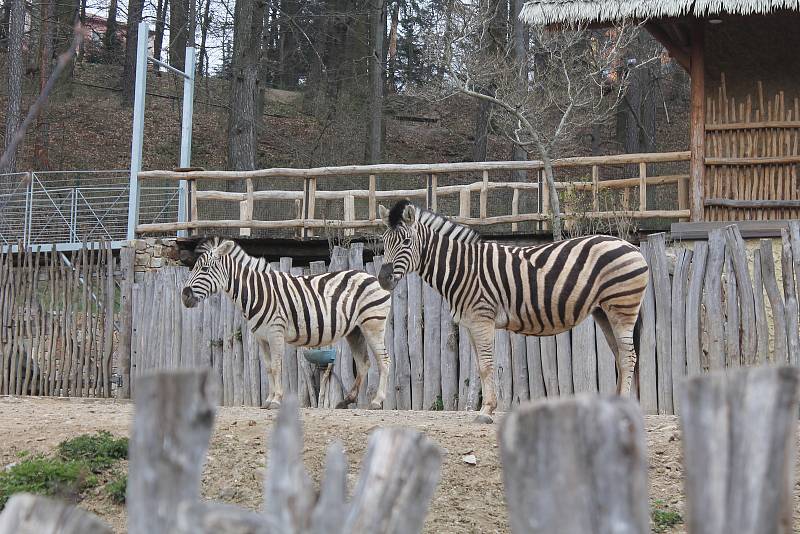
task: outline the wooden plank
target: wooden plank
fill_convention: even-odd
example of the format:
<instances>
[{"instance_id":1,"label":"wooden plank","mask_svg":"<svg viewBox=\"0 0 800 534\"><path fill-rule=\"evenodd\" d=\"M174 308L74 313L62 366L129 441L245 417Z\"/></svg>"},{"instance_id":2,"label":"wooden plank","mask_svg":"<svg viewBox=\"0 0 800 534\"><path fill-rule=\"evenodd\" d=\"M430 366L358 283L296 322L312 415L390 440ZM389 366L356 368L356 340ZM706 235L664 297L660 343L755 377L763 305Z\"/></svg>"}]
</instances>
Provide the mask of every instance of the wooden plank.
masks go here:
<instances>
[{"instance_id":1,"label":"wooden plank","mask_svg":"<svg viewBox=\"0 0 800 534\"><path fill-rule=\"evenodd\" d=\"M640 410L632 400L619 398L600 399L583 396L575 398L524 405L501 420L498 436L511 531L544 534L562 534L628 532L648 533L650 522L647 498L647 460L644 425ZM547 488L547 491L532 491L532 488Z\"/></svg>"},{"instance_id":2,"label":"wooden plank","mask_svg":"<svg viewBox=\"0 0 800 534\"><path fill-rule=\"evenodd\" d=\"M705 129L709 131L740 130L773 129L787 129L800 128L800 121L796 120L774 120L772 121L765 121L741 122L721 124L706 124Z\"/></svg>"},{"instance_id":3,"label":"wooden plank","mask_svg":"<svg viewBox=\"0 0 800 534\"><path fill-rule=\"evenodd\" d=\"M592 183L592 193L593 211L600 211L599 196L599 168L596 164L591 167ZM646 172L645 174L645 183L646 181Z\"/></svg>"},{"instance_id":4,"label":"wooden plank","mask_svg":"<svg viewBox=\"0 0 800 534\"><path fill-rule=\"evenodd\" d=\"M542 364L542 360L540 338L533 336L525 336L526 345L527 367L530 398L534 400L545 398L546 394Z\"/></svg>"},{"instance_id":5,"label":"wooden plank","mask_svg":"<svg viewBox=\"0 0 800 534\"><path fill-rule=\"evenodd\" d=\"M764 297L764 286L762 278L762 269L759 249L753 250L753 262L755 310L757 342L757 353L753 359L753 363L757 365L764 365L769 359L769 333L766 312L766 305Z\"/></svg>"},{"instance_id":6,"label":"wooden plank","mask_svg":"<svg viewBox=\"0 0 800 534\"><path fill-rule=\"evenodd\" d=\"M693 256L692 250L682 248L676 248L676 256L671 295L671 361L674 413L680 414L680 398L679 391L687 374L687 325L686 309L689 272Z\"/></svg>"},{"instance_id":7,"label":"wooden plank","mask_svg":"<svg viewBox=\"0 0 800 534\"><path fill-rule=\"evenodd\" d=\"M774 266L774 260L772 242L768 239L761 239L760 244L760 257L763 280L772 313L774 332L773 337L774 341L773 358L772 362L781 365L788 363L788 343L785 305L777 283Z\"/></svg>"},{"instance_id":8,"label":"wooden plank","mask_svg":"<svg viewBox=\"0 0 800 534\"><path fill-rule=\"evenodd\" d=\"M11 496L0 515L0 534L38 534L47 533L70 534L110 534L114 531L95 515L79 508L62 500L28 493L18 493Z\"/></svg>"},{"instance_id":9,"label":"wooden plank","mask_svg":"<svg viewBox=\"0 0 800 534\"><path fill-rule=\"evenodd\" d=\"M176 522L173 532L177 534L215 533L221 534L269 532L271 523L264 515L235 505L205 501L199 502L185 501L176 509Z\"/></svg>"},{"instance_id":10,"label":"wooden plank","mask_svg":"<svg viewBox=\"0 0 800 534\"><path fill-rule=\"evenodd\" d=\"M601 328L598 328L596 323L592 317L587 319L595 323L595 337L597 360L598 386L599 394L606 395L616 394L616 360L613 352Z\"/></svg>"},{"instance_id":11,"label":"wooden plank","mask_svg":"<svg viewBox=\"0 0 800 534\"><path fill-rule=\"evenodd\" d=\"M690 200L691 222L700 221L704 219L703 193L705 166L704 162L706 154L705 145L705 66L704 62L705 50L704 42L705 34L704 27L702 21L694 21L691 25L690 72L690 177Z\"/></svg>"},{"instance_id":12,"label":"wooden plank","mask_svg":"<svg viewBox=\"0 0 800 534\"><path fill-rule=\"evenodd\" d=\"M519 215L519 191L518 187L513 189L511 209L512 215ZM512 232L517 232L519 229L519 223L512 223L511 228Z\"/></svg>"},{"instance_id":13,"label":"wooden plank","mask_svg":"<svg viewBox=\"0 0 800 534\"><path fill-rule=\"evenodd\" d=\"M384 338L385 346L390 356L390 364L388 372L386 397L383 407L386 410L393 410L397 408L396 373L397 364L394 349L394 315L400 312L395 309L397 306L393 295L392 302L392 307L387 317L385 336ZM375 273L379 273L383 263L383 256L373 256L373 267Z\"/></svg>"},{"instance_id":14,"label":"wooden plank","mask_svg":"<svg viewBox=\"0 0 800 534\"><path fill-rule=\"evenodd\" d=\"M559 396L559 374L557 360L557 342L555 336L544 336L540 338L541 354L543 378L547 397L555 397Z\"/></svg>"},{"instance_id":15,"label":"wooden plank","mask_svg":"<svg viewBox=\"0 0 800 534\"><path fill-rule=\"evenodd\" d=\"M368 206L369 220L377 220L376 207L376 199L375 195L376 187L376 177L373 173L369 177L369 191Z\"/></svg>"},{"instance_id":16,"label":"wooden plank","mask_svg":"<svg viewBox=\"0 0 800 534\"><path fill-rule=\"evenodd\" d=\"M424 337L422 366L423 370L423 397L422 408L426 410L434 410L442 393L441 386L441 317L442 297L438 292L426 283L423 283L423 319L424 323L423 332ZM412 373L414 366L414 360L412 354Z\"/></svg>"},{"instance_id":17,"label":"wooden plank","mask_svg":"<svg viewBox=\"0 0 800 534\"><path fill-rule=\"evenodd\" d=\"M572 328L572 348L573 360L572 365L574 389L575 393L598 393L596 348L595 341L595 325L593 321L585 320Z\"/></svg>"},{"instance_id":18,"label":"wooden plank","mask_svg":"<svg viewBox=\"0 0 800 534\"><path fill-rule=\"evenodd\" d=\"M346 222L355 221L355 209L354 198L352 195L344 196L344 210L343 208L344 220ZM354 235L354 229L344 229L344 236L350 236Z\"/></svg>"},{"instance_id":19,"label":"wooden plank","mask_svg":"<svg viewBox=\"0 0 800 534\"><path fill-rule=\"evenodd\" d=\"M788 533L792 531L792 520L797 418L800 378L797 369L764 367L717 373L690 379L685 390L681 420L683 442L688 531L696 534L725 532L750 533Z\"/></svg>"},{"instance_id":20,"label":"wooden plank","mask_svg":"<svg viewBox=\"0 0 800 534\"><path fill-rule=\"evenodd\" d=\"M643 212L647 211L647 170L646 163L639 163L639 211Z\"/></svg>"},{"instance_id":21,"label":"wooden plank","mask_svg":"<svg viewBox=\"0 0 800 534\"><path fill-rule=\"evenodd\" d=\"M477 364L477 359L469 332L465 327L459 326L459 381L460 385L459 404L459 410L477 410L480 406L479 397L481 389L480 379Z\"/></svg>"},{"instance_id":22,"label":"wooden plank","mask_svg":"<svg viewBox=\"0 0 800 534\"><path fill-rule=\"evenodd\" d=\"M568 331L555 335L557 349L556 351L558 388L560 395L570 395L574 392L572 372L572 350L571 333Z\"/></svg>"},{"instance_id":23,"label":"wooden plank","mask_svg":"<svg viewBox=\"0 0 800 534\"><path fill-rule=\"evenodd\" d=\"M726 226L725 233L726 243L731 256L736 282L739 304L741 311L740 317L741 337L741 352L744 356L742 363L753 363L753 358L757 351L757 342L755 307L755 299L753 287L747 263L745 244L737 225Z\"/></svg>"},{"instance_id":24,"label":"wooden plank","mask_svg":"<svg viewBox=\"0 0 800 534\"><path fill-rule=\"evenodd\" d=\"M479 207L479 214L480 218L486 218L488 215L487 209L488 197L488 170L484 170L482 174L483 185L480 192Z\"/></svg>"},{"instance_id":25,"label":"wooden plank","mask_svg":"<svg viewBox=\"0 0 800 534\"><path fill-rule=\"evenodd\" d=\"M443 409L447 411L452 411L458 409L459 394L458 377L459 366L458 349L458 336L449 305L446 299L442 299L440 336L441 348L441 385Z\"/></svg>"},{"instance_id":26,"label":"wooden plank","mask_svg":"<svg viewBox=\"0 0 800 534\"><path fill-rule=\"evenodd\" d=\"M208 370L177 370L143 375L136 386L138 390L130 443L130 458L126 507L128 511L128 532L132 534L155 534L171 532L175 519L175 512L181 501L199 501L201 476L213 427L217 397L216 385ZM181 461L174 461L178 454Z\"/></svg>"},{"instance_id":27,"label":"wooden plank","mask_svg":"<svg viewBox=\"0 0 800 534\"><path fill-rule=\"evenodd\" d=\"M463 218L467 218L471 217L471 194L469 189L462 188L459 192L459 216Z\"/></svg>"},{"instance_id":28,"label":"wooden plank","mask_svg":"<svg viewBox=\"0 0 800 534\"><path fill-rule=\"evenodd\" d=\"M725 244L723 230L713 230L709 237L709 247L708 262L705 280L705 287L704 302L708 323L706 327L709 345L708 356L710 369L721 369L725 367L724 344L724 326L721 280L724 264Z\"/></svg>"},{"instance_id":29,"label":"wooden plank","mask_svg":"<svg viewBox=\"0 0 800 534\"><path fill-rule=\"evenodd\" d=\"M698 241L694 246L689 273L689 283L687 291L686 306L686 367L687 375L691 377L700 374L702 370L701 358L702 354L701 331L701 322L702 300L706 270L706 264L708 256L708 244Z\"/></svg>"},{"instance_id":30,"label":"wooden plank","mask_svg":"<svg viewBox=\"0 0 800 534\"><path fill-rule=\"evenodd\" d=\"M656 352L657 348L656 333L656 316L655 297L653 279L653 269L650 268L650 279L641 305L640 314L641 327L638 358L639 372L638 392L642 410L647 414L658 414L657 378L657 367ZM640 246L648 265L653 265L652 245L648 242L642 242Z\"/></svg>"},{"instance_id":31,"label":"wooden plank","mask_svg":"<svg viewBox=\"0 0 800 534\"><path fill-rule=\"evenodd\" d=\"M725 322L724 326L725 338L725 357L726 367L740 367L742 356L740 349L740 326L741 322L739 312L739 304L738 291L735 276L733 272L733 263L731 258L730 251L726 249L725 258L725 289L724 294Z\"/></svg>"},{"instance_id":32,"label":"wooden plank","mask_svg":"<svg viewBox=\"0 0 800 534\"><path fill-rule=\"evenodd\" d=\"M512 382L512 407L530 400L531 396L528 368L527 345L525 336L515 333L510 333L511 368ZM541 372L539 369L539 378L541 381Z\"/></svg>"},{"instance_id":33,"label":"wooden plank","mask_svg":"<svg viewBox=\"0 0 800 534\"><path fill-rule=\"evenodd\" d=\"M512 407L513 391L513 384L511 358L510 333L506 330L499 330L495 330L494 343L494 376L497 399L497 409L501 411L507 411Z\"/></svg>"},{"instance_id":34,"label":"wooden plank","mask_svg":"<svg viewBox=\"0 0 800 534\"><path fill-rule=\"evenodd\" d=\"M787 343L789 364L796 367L800 362L800 334L797 332L800 325L798 318L798 300L794 278L793 263L794 265L793 253L791 245L791 238L788 230L784 229L782 232L782 250L781 259L783 288L784 288L786 317Z\"/></svg>"},{"instance_id":35,"label":"wooden plank","mask_svg":"<svg viewBox=\"0 0 800 534\"><path fill-rule=\"evenodd\" d=\"M404 409L420 410L425 408L423 399L424 385L423 336L423 312L422 308L423 300L423 283L420 277L415 273L406 275L407 285L407 349L410 363L409 369L410 389L410 405ZM397 325L395 331L396 340L398 335ZM396 325L399 324L395 316ZM397 343L394 348L397 350Z\"/></svg>"},{"instance_id":36,"label":"wooden plank","mask_svg":"<svg viewBox=\"0 0 800 534\"><path fill-rule=\"evenodd\" d=\"M665 233L657 233L649 236L648 240L651 252L651 277L655 300L656 322L656 350L657 366L658 406L659 414L674 414L673 401L672 360L672 337L671 288L669 268L667 264Z\"/></svg>"},{"instance_id":37,"label":"wooden plank","mask_svg":"<svg viewBox=\"0 0 800 534\"><path fill-rule=\"evenodd\" d=\"M409 332L410 315L412 309L409 303L408 281L413 277L409 275L400 280L392 293L393 307L393 329L394 333L393 348L393 356L396 362L395 367L396 405L398 410L407 410L412 409L411 371L410 354L411 350ZM421 352L421 345L419 351Z\"/></svg>"}]
</instances>

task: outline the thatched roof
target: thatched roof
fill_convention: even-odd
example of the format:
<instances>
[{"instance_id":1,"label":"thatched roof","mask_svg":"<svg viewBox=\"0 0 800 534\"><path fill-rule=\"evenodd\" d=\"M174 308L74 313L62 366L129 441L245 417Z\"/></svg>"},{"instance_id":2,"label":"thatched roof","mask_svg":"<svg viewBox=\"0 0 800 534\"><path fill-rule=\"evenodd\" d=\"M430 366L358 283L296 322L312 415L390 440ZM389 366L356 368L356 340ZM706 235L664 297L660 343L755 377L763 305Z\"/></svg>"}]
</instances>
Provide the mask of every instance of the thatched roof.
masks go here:
<instances>
[{"instance_id":1,"label":"thatched roof","mask_svg":"<svg viewBox=\"0 0 800 534\"><path fill-rule=\"evenodd\" d=\"M651 19L689 15L699 17L724 13L744 15L755 14L764 14L783 9L800 11L800 0L636 0L632 1L614 0L531 0L523 6L520 16L522 20L528 23L541 25L546 24L572 23L613 22L629 19Z\"/></svg>"}]
</instances>

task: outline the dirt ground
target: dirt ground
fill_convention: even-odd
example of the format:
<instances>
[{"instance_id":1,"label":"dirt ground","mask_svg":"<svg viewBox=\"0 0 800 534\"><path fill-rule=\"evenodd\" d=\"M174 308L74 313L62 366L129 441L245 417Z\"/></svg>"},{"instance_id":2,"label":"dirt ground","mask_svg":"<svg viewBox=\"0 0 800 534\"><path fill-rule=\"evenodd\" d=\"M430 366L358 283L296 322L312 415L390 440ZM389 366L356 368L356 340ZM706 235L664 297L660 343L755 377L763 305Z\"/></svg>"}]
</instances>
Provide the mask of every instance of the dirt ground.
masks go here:
<instances>
[{"instance_id":1,"label":"dirt ground","mask_svg":"<svg viewBox=\"0 0 800 534\"><path fill-rule=\"evenodd\" d=\"M318 484L327 445L336 438L343 443L350 463L349 488L354 487L369 433L378 426L406 426L422 431L445 450L442 475L427 518L425 533L486 533L509 532L496 439L496 425L471 424L472 414L455 412L427 412L303 410L305 442L304 458L307 470ZM60 441L85 433L106 430L120 436L128 434L133 405L127 402L85 399L5 398L0 398L0 467L18 460L18 451L50 453ZM262 481L268 432L277 413L253 408L222 407L218 410L216 424L202 483L204 497L257 509L261 506ZM680 436L677 419L671 416L647 416L646 421L647 439L650 458L650 501L663 501L667 508L683 513L683 497ZM110 503L101 490L91 490L81 505L102 517L118 532L124 532L125 508ZM462 455L470 451L477 457L477 465L471 466L462 461ZM684 531L682 525L673 532Z\"/></svg>"}]
</instances>

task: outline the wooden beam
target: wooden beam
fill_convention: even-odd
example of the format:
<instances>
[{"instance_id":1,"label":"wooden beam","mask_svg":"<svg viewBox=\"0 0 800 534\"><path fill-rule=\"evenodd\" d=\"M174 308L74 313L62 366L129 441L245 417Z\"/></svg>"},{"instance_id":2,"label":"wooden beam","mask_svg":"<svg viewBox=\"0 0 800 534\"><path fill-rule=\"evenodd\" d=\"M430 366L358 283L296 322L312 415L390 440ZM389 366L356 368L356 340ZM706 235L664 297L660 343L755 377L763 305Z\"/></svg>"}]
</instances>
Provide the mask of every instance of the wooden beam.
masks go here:
<instances>
[{"instance_id":1,"label":"wooden beam","mask_svg":"<svg viewBox=\"0 0 800 534\"><path fill-rule=\"evenodd\" d=\"M667 31L658 24L654 22L649 22L645 24L645 28L668 52L670 56L678 62L686 71L690 71L690 54L677 42L671 37Z\"/></svg>"},{"instance_id":2,"label":"wooden beam","mask_svg":"<svg viewBox=\"0 0 800 534\"><path fill-rule=\"evenodd\" d=\"M763 209L786 208L800 208L800 200L739 200L720 198L710 198L704 200L704 206L716 206L732 208L750 208Z\"/></svg>"},{"instance_id":3,"label":"wooden beam","mask_svg":"<svg viewBox=\"0 0 800 534\"><path fill-rule=\"evenodd\" d=\"M690 67L691 87L690 121L691 127L690 148L691 156L690 163L691 221L696 222L704 219L703 194L705 162L705 93L704 40L704 26L702 21L695 21L692 26L691 61Z\"/></svg>"}]
</instances>

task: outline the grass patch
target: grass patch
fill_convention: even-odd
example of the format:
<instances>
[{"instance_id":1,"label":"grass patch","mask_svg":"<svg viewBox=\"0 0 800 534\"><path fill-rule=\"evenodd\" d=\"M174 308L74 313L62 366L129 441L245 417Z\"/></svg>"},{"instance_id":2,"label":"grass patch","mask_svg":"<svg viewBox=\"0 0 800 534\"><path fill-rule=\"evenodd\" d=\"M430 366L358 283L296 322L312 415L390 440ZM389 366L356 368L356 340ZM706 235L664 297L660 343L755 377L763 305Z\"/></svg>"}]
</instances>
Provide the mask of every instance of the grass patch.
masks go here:
<instances>
[{"instance_id":1,"label":"grass patch","mask_svg":"<svg viewBox=\"0 0 800 534\"><path fill-rule=\"evenodd\" d=\"M108 483L105 488L107 494L112 502L119 505L124 505L126 501L127 474L121 474Z\"/></svg>"},{"instance_id":2,"label":"grass patch","mask_svg":"<svg viewBox=\"0 0 800 534\"><path fill-rule=\"evenodd\" d=\"M10 497L15 493L24 492L50 496L56 495L63 496L78 494L97 484L97 479L85 462L77 461L65 461L59 458L49 458L41 456L37 456L20 461L4 471L0 472L0 510L2 510Z\"/></svg>"},{"instance_id":3,"label":"grass patch","mask_svg":"<svg viewBox=\"0 0 800 534\"><path fill-rule=\"evenodd\" d=\"M60 443L57 448L56 453L50 456L40 455L32 455L26 451L21 451L16 455L21 460L0 472L0 512L4 507L7 501L15 493L24 492L48 496L56 496L73 499L80 496L86 489L97 486L99 482L96 475L109 469L122 459L127 458L128 446L128 438L116 438L105 430L93 435L86 434ZM127 478L124 474L115 478L108 485L107 491L114 502L119 502L120 495L123 503Z\"/></svg>"},{"instance_id":4,"label":"grass patch","mask_svg":"<svg viewBox=\"0 0 800 534\"><path fill-rule=\"evenodd\" d=\"M671 528L683 522L681 515L677 512L669 509L663 501L658 500L653 503L653 508L651 513L651 517L653 522L653 532L658 533L666 532Z\"/></svg>"},{"instance_id":5,"label":"grass patch","mask_svg":"<svg viewBox=\"0 0 800 534\"><path fill-rule=\"evenodd\" d=\"M128 448L128 438L115 438L110 432L100 431L93 435L86 434L60 443L58 447L58 454L64 461L81 461L86 463L93 472L97 473L109 468L118 460L127 458Z\"/></svg>"}]
</instances>

